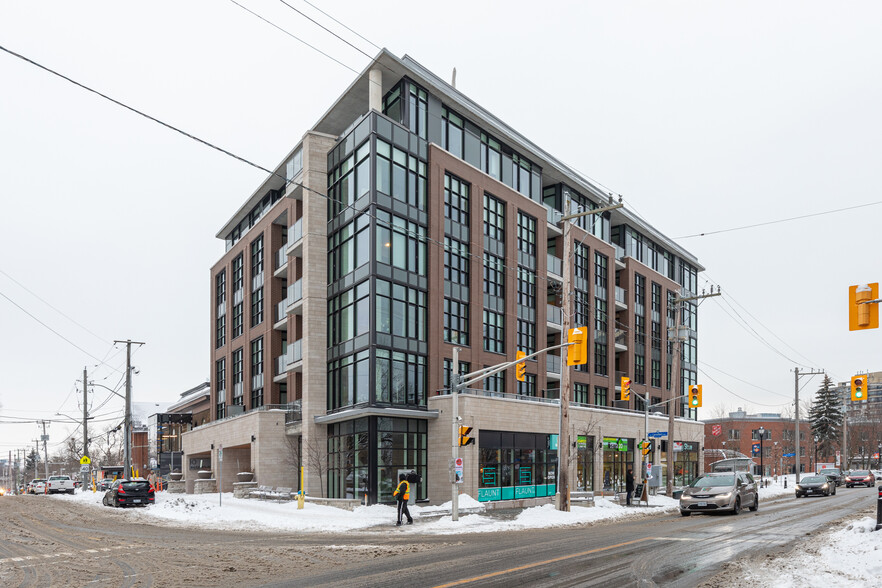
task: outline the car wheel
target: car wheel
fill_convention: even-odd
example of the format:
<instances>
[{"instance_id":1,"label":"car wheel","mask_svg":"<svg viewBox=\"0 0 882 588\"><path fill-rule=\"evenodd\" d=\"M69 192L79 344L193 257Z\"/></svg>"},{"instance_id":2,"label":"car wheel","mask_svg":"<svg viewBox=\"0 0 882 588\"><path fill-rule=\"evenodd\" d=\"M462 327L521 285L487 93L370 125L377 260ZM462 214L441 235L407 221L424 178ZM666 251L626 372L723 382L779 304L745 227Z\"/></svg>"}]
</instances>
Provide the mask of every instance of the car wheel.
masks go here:
<instances>
[{"instance_id":1,"label":"car wheel","mask_svg":"<svg viewBox=\"0 0 882 588\"><path fill-rule=\"evenodd\" d=\"M753 512L757 512L759 504L758 499L758 494L755 494L753 503L751 507L749 507L749 510Z\"/></svg>"},{"instance_id":2,"label":"car wheel","mask_svg":"<svg viewBox=\"0 0 882 588\"><path fill-rule=\"evenodd\" d=\"M741 509L741 501L740 497L736 497L732 512L733 515L737 515L740 513Z\"/></svg>"},{"instance_id":3,"label":"car wheel","mask_svg":"<svg viewBox=\"0 0 882 588\"><path fill-rule=\"evenodd\" d=\"M795 498L797 499L801 497L800 493L796 492L795 494Z\"/></svg>"},{"instance_id":4,"label":"car wheel","mask_svg":"<svg viewBox=\"0 0 882 588\"><path fill-rule=\"evenodd\" d=\"M110 506L110 504L108 502L107 496L105 495L102 500L102 504L105 506Z\"/></svg>"},{"instance_id":5,"label":"car wheel","mask_svg":"<svg viewBox=\"0 0 882 588\"><path fill-rule=\"evenodd\" d=\"M836 493L836 488L835 485L832 491L832 494L835 495Z\"/></svg>"},{"instance_id":6,"label":"car wheel","mask_svg":"<svg viewBox=\"0 0 882 588\"><path fill-rule=\"evenodd\" d=\"M690 516L692 512L684 510L680 510L680 512L681 516L686 517Z\"/></svg>"}]
</instances>

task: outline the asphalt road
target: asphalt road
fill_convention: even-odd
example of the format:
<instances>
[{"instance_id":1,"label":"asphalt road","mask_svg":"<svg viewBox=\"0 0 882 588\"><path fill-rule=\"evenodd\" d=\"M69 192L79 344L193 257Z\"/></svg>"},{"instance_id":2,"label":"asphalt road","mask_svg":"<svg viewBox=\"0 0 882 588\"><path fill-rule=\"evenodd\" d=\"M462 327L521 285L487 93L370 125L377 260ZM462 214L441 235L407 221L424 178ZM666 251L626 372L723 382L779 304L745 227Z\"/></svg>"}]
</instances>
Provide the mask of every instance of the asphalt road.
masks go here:
<instances>
[{"instance_id":1,"label":"asphalt road","mask_svg":"<svg viewBox=\"0 0 882 588\"><path fill-rule=\"evenodd\" d=\"M683 517L676 514L557 529L439 536L420 534L419 526L361 531L343 535L226 532L132 523L128 513L38 496L0 497L0 585L25 587L48 586L237 586L311 586L601 586L734 586L742 583L726 571L727 562L785 552L841 519L875 515L876 489L840 489L835 497L785 498L761 504L758 513Z\"/></svg>"}]
</instances>

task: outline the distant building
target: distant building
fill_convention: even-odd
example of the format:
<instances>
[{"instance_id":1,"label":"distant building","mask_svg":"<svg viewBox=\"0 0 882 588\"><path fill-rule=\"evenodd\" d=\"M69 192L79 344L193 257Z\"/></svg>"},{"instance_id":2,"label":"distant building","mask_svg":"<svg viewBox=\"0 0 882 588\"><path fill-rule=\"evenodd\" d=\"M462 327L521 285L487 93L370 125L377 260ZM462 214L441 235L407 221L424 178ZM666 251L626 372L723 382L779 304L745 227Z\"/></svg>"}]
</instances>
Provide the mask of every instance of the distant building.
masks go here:
<instances>
[{"instance_id":1,"label":"distant building","mask_svg":"<svg viewBox=\"0 0 882 588\"><path fill-rule=\"evenodd\" d=\"M204 382L182 393L179 400L173 403L155 404L151 406L159 411L150 414L144 427L145 441L148 447L147 468L155 471L159 475L164 475L174 471L183 471L185 468L183 464L182 437L184 433L207 421L210 413L210 387L208 382Z\"/></svg>"},{"instance_id":2,"label":"distant building","mask_svg":"<svg viewBox=\"0 0 882 588\"><path fill-rule=\"evenodd\" d=\"M847 416L847 427L843 436L848 458L846 462L849 468L866 469L872 467L879 467L882 448L882 371L867 373L867 399L860 401L851 401L851 381L841 382L835 387L842 400L844 409Z\"/></svg>"}]
</instances>

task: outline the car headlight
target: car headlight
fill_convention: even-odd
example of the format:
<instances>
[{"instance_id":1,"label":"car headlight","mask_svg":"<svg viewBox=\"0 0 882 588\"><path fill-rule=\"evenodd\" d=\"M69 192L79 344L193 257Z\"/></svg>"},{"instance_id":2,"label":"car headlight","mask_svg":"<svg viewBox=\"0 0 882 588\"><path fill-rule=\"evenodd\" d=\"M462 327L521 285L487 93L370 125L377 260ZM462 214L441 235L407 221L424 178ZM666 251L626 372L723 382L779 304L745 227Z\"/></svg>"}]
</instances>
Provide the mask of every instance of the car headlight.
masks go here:
<instances>
[{"instance_id":1,"label":"car headlight","mask_svg":"<svg viewBox=\"0 0 882 588\"><path fill-rule=\"evenodd\" d=\"M801 485L798 484L794 487L798 490L801 490L802 489Z\"/></svg>"},{"instance_id":2,"label":"car headlight","mask_svg":"<svg viewBox=\"0 0 882 588\"><path fill-rule=\"evenodd\" d=\"M732 492L731 491L726 493L717 495L717 498L723 499L727 499L731 498L732 494Z\"/></svg>"}]
</instances>

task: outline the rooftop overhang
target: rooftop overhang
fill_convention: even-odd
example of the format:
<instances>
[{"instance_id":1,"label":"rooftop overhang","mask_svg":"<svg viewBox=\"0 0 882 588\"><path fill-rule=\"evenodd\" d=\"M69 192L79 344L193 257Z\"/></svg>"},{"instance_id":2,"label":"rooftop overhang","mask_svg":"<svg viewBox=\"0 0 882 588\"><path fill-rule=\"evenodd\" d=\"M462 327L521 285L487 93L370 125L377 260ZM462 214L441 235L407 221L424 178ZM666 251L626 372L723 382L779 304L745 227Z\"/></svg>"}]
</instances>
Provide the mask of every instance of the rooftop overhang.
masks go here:
<instances>
[{"instance_id":1,"label":"rooftop overhang","mask_svg":"<svg viewBox=\"0 0 882 588\"><path fill-rule=\"evenodd\" d=\"M316 416L313 421L317 424L329 424L346 421L369 416L377 416L399 418L410 418L426 420L438 419L439 415L439 411L435 410L423 410L392 408L368 407L363 407L344 410L330 414Z\"/></svg>"}]
</instances>

